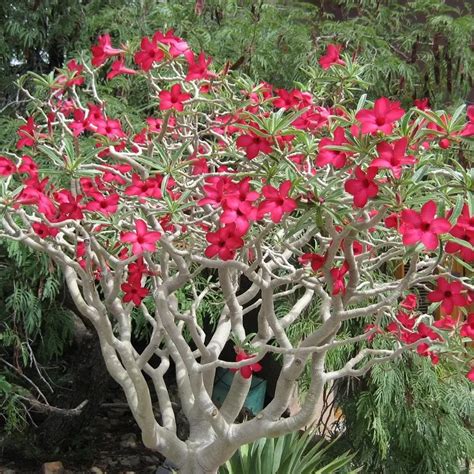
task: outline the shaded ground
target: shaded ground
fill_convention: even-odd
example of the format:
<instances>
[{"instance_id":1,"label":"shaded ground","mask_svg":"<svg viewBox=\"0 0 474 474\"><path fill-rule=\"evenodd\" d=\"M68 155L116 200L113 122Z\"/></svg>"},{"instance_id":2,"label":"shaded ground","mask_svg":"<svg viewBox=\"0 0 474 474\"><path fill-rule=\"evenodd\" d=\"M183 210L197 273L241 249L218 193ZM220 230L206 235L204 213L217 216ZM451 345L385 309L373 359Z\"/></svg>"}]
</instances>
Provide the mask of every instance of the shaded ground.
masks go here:
<instances>
[{"instance_id":1,"label":"shaded ground","mask_svg":"<svg viewBox=\"0 0 474 474\"><path fill-rule=\"evenodd\" d=\"M154 473L163 460L161 456L143 447L138 428L122 398L108 398L107 402L100 407L98 415L91 420L90 425L85 428L67 451L52 455L48 458L28 459L19 459L18 453L0 451L0 474L26 473L39 473L44 462L61 461L67 473L99 473L116 474L134 472L138 474Z\"/></svg>"}]
</instances>

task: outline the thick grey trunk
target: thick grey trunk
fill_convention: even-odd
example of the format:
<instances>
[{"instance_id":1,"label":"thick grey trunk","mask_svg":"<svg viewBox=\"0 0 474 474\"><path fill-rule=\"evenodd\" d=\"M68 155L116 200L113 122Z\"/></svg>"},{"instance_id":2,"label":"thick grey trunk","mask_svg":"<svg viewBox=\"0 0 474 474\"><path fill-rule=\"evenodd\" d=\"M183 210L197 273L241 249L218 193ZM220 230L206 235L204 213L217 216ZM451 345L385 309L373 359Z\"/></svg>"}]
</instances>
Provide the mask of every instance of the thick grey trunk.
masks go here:
<instances>
[{"instance_id":1,"label":"thick grey trunk","mask_svg":"<svg viewBox=\"0 0 474 474\"><path fill-rule=\"evenodd\" d=\"M178 472L180 474L217 474L218 470L217 469L211 470L207 470L200 466L196 459L190 459L189 460Z\"/></svg>"}]
</instances>

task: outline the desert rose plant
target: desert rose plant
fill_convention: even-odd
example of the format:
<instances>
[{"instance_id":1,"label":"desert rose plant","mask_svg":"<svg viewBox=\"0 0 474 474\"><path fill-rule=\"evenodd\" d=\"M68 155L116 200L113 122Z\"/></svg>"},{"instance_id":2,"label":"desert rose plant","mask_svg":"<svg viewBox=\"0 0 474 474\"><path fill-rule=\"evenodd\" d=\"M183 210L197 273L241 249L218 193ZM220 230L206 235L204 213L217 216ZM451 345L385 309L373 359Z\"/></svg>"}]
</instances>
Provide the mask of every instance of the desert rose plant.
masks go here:
<instances>
[{"instance_id":1,"label":"desert rose plant","mask_svg":"<svg viewBox=\"0 0 474 474\"><path fill-rule=\"evenodd\" d=\"M22 90L30 98L32 111L18 131L17 151L3 150L0 160L1 190L1 238L15 239L47 255L60 267L77 309L96 329L109 374L121 385L146 446L165 455L183 473L214 473L243 444L296 431L312 421L323 386L343 377L364 375L374 364L388 363L411 349L437 363L440 357L449 357L472 379L466 342L474 337L474 315L468 309L474 298L474 287L468 278L450 272L454 260L469 270L474 260L474 176L460 157L474 131L474 111L434 112L421 100L409 109L386 97L354 100L353 80L357 65L334 44L320 61L318 89L282 90L265 83L255 85L225 67L213 70L211 59L168 31L141 40L140 46L114 45L106 34L92 48L92 60L73 60L54 76L35 78L42 91ZM273 400L251 420L235 422L248 394L253 373L261 371L264 355L278 355L282 362ZM117 117L101 92L115 82L143 92L148 101ZM176 415L164 375L174 370L181 408L189 425L189 439L178 439ZM211 400L216 371L220 366L237 372L222 407ZM316 329L295 342L288 334L310 305L320 307ZM298 413L283 418L300 376L309 365L312 382ZM342 367L327 367L327 354L338 347L357 344L363 348ZM133 344L132 327L138 317L150 328L146 346L138 350ZM220 314L212 327L200 309L210 296L220 302ZM363 320L366 329L356 336L342 337L341 326L354 319ZM297 302L284 316L275 311L277 303L291 295ZM230 342L235 347L235 361L221 360L223 347ZM428 290L428 311L417 310L419 290ZM253 317L258 331L249 335L246 322ZM395 267L406 267L403 276L394 272ZM159 416L153 410L156 397Z\"/></svg>"}]
</instances>

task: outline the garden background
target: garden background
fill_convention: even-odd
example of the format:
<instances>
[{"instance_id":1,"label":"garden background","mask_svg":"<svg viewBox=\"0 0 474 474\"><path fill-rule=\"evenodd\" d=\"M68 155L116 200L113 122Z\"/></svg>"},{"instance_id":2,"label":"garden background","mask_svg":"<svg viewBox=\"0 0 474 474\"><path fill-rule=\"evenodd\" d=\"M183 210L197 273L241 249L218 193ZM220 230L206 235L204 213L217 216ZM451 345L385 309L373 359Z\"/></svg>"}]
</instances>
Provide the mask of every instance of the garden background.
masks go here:
<instances>
[{"instance_id":1,"label":"garden background","mask_svg":"<svg viewBox=\"0 0 474 474\"><path fill-rule=\"evenodd\" d=\"M0 5L0 137L2 146L14 145L27 102L16 86L26 72L48 74L63 66L64 62L81 54L90 57L90 47L99 35L108 32L116 45L172 27L176 34L186 39L195 51L206 51L218 66L238 70L256 80L267 81L279 87L288 88L319 79L318 61L329 43L338 43L362 65L356 79L367 88L369 97L397 97L405 105L427 97L432 108L455 110L461 103L473 103L473 18L469 2L429 0L398 1L382 0L296 2L292 1L202 0L195 1L121 0L23 0L14 2L4 1ZM45 462L58 460L75 473L95 466L109 472L144 471L161 460L140 448L119 389L106 372L94 334L80 324L59 272L44 255L39 255L14 242L0 242L0 465L22 472L33 472ZM399 473L458 473L461 465L468 469L473 452L472 398L466 377L442 366L433 367L428 360L407 354L400 363L375 368L365 377L338 382L337 395L320 421L325 435L337 438L330 450L333 457L350 450L353 454L352 467L362 467L362 472ZM139 102L141 90L129 90L125 79L118 89L109 90L108 102L118 113ZM78 416L32 406L28 401L29 380L39 387L53 407L73 408L89 400ZM313 322L309 312L297 331L306 332ZM136 325L134 338L141 337L141 328ZM337 356L346 359L352 354L342 352Z\"/></svg>"}]
</instances>

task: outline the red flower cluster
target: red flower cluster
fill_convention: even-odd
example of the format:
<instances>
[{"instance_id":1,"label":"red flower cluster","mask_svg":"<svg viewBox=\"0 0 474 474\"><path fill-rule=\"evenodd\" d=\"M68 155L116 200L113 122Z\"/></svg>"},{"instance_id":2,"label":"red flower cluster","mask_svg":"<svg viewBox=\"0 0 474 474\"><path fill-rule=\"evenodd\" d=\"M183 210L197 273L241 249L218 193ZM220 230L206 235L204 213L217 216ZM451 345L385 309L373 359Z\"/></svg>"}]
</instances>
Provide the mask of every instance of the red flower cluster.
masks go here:
<instances>
[{"instance_id":1,"label":"red flower cluster","mask_svg":"<svg viewBox=\"0 0 474 474\"><path fill-rule=\"evenodd\" d=\"M97 68L109 63L108 80L120 75L152 77L160 102L154 111L140 120L121 121L111 115L106 103L79 102L85 77L84 67L73 60L66 65L51 88L45 119L30 117L18 130L17 148L31 147L30 155L13 158L0 155L0 176L22 185L12 198L14 208L33 206L35 218L29 231L34 239L62 240L60 222L94 218L93 232L120 233L120 243L107 242L121 258L136 259L128 268L127 280L122 284L123 300L138 306L149 293L146 285L147 268L141 255L155 251L163 231L182 236L195 232L196 241L205 244L201 250L207 258L235 259L239 252L249 260L257 258L249 242L263 222L270 233L287 217L281 229L317 207L330 214L330 206L340 198L346 213L337 214L335 232L344 232L341 226L353 221L356 225L380 213L379 205L387 206L386 228L396 228L405 246L422 243L428 252L438 249L440 236L447 233L445 251L468 262L474 262L474 219L467 203L453 226L444 215L438 215L438 205L431 199L417 211L407 208L411 195L399 189L417 161L415 154L421 145L435 139L441 148L474 134L474 107L467 108L468 124L452 127L452 118L447 113L430 123L427 101L417 101L412 113L420 116L399 130L397 123L405 114L399 103L383 97L353 116L341 106L328 108L316 104L317 98L305 90L274 89L266 82L240 92L242 103L226 110L227 101L218 96L228 68L218 75L210 70L212 58L192 52L187 42L170 31L143 38L137 52L127 51L128 47L114 48L109 34L102 35L92 49L92 62ZM451 331L458 326L451 315L455 307L466 307L474 298L460 282L438 277L436 289L427 296L431 302L439 302L446 316L429 327L416 313L416 297L410 294L402 303L395 319L386 329L406 345L429 339L418 346L419 354L437 360L430 343L441 340L440 331ZM327 251L303 252L298 263L311 267L310 279L327 279L328 292L339 299L345 295L351 260L342 241L334 262L326 269ZM56 160L74 173L89 145L97 159L73 185L62 189L56 180L40 178L36 158ZM153 218L161 224L160 232L149 229L144 219L133 217L134 231L122 231L123 220L115 216L120 210L151 205ZM64 123L76 153L42 154ZM330 45L319 61L323 69L345 64L340 57L341 46ZM90 261L83 235L75 243L77 260L83 268L91 264L96 276L100 274L98 263ZM375 252L363 237L351 243L354 256ZM159 75L175 66L173 76L181 73L181 80L162 84ZM460 328L461 336L472 338L474 323L472 314ZM190 134L192 116L206 115L195 136ZM339 183L352 198L342 195L342 189L324 189L325 179ZM239 370L245 379L262 367L257 363ZM381 223L375 219L368 232L380 233ZM194 186L179 186L183 177L192 180ZM240 349L236 359L245 360L251 357ZM347 199L351 199L356 209L347 209ZM330 239L321 235L322 249ZM164 148L163 156L155 151ZM135 66L126 67L132 59ZM391 236L401 241L394 231ZM46 222L37 222L39 215Z\"/></svg>"},{"instance_id":2,"label":"red flower cluster","mask_svg":"<svg viewBox=\"0 0 474 474\"><path fill-rule=\"evenodd\" d=\"M246 178L239 182L235 182L225 178L209 178L204 188L206 196L199 201L200 206L208 204L216 208L221 207L223 211L219 220L225 226L214 232L209 232L205 238L212 244L206 248L206 256L211 258L217 255L224 260L234 259L237 248L242 247L244 243L242 238L248 231L252 222L262 219L268 214L274 223L279 223L284 215L293 212L297 207L297 202L288 196L291 186L291 181L287 180L277 188L270 185L263 186L261 195L250 188L250 179ZM255 202L262 197L260 204L256 207Z\"/></svg>"},{"instance_id":3,"label":"red flower cluster","mask_svg":"<svg viewBox=\"0 0 474 474\"><path fill-rule=\"evenodd\" d=\"M122 284L121 288L124 293L123 300L125 302L132 302L135 306L139 306L145 297L148 296L149 292L148 288L142 286L142 281L144 276L149 273L148 269L144 263L143 258L141 257L128 266L128 276L127 281Z\"/></svg>"},{"instance_id":4,"label":"red flower cluster","mask_svg":"<svg viewBox=\"0 0 474 474\"><path fill-rule=\"evenodd\" d=\"M396 321L389 323L385 329L388 333L393 335L402 342L406 344L411 344L415 343L421 339L428 339L431 341L442 341L442 337L436 332L423 322L418 322L417 314L414 311L417 305L416 296L410 293L400 305L403 308L409 311L409 313L399 310L396 317ZM426 342L422 342L416 346L418 354L425 357L430 357L433 364L439 363L439 357L437 353L429 350L430 343Z\"/></svg>"}]
</instances>

